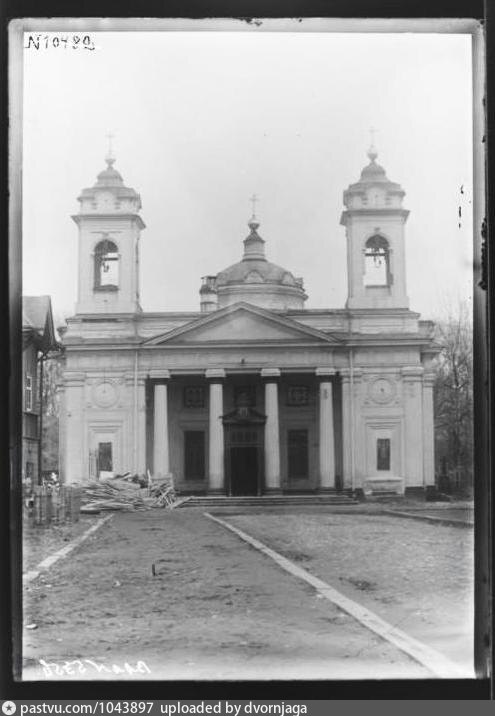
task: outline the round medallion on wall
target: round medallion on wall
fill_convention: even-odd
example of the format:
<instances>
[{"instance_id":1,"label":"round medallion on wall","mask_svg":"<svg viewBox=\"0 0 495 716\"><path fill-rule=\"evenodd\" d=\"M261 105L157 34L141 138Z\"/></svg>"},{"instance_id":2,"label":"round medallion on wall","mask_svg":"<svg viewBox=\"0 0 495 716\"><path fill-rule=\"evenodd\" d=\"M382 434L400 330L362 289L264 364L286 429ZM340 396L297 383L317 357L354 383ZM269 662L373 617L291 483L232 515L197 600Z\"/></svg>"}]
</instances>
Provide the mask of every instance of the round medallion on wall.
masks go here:
<instances>
[{"instance_id":1,"label":"round medallion on wall","mask_svg":"<svg viewBox=\"0 0 495 716\"><path fill-rule=\"evenodd\" d=\"M384 404L389 403L395 397L396 387L389 379L381 377L375 379L370 385L370 396L374 402Z\"/></svg>"},{"instance_id":2,"label":"round medallion on wall","mask_svg":"<svg viewBox=\"0 0 495 716\"><path fill-rule=\"evenodd\" d=\"M94 398L95 402L99 407L106 408L111 407L117 401L118 395L117 390L114 384L108 381L103 381L96 385L94 389Z\"/></svg>"}]
</instances>

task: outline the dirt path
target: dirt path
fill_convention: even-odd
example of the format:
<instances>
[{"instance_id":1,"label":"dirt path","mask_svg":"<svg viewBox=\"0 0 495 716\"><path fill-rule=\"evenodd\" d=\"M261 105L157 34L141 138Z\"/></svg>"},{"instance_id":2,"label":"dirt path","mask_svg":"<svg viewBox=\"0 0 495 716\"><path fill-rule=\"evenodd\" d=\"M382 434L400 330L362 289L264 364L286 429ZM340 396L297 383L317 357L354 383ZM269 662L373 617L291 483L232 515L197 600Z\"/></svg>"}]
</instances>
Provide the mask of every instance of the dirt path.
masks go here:
<instances>
[{"instance_id":1,"label":"dirt path","mask_svg":"<svg viewBox=\"0 0 495 716\"><path fill-rule=\"evenodd\" d=\"M163 679L315 679L431 677L426 670L317 596L314 589L283 572L263 556L203 516L201 512L179 510L173 513L160 511L144 513L118 514L68 560L59 563L27 588L25 600L25 624L36 623L37 629L26 632L24 645L25 679L47 679L39 663L40 658L51 663L86 658L107 665L144 661L151 672L138 678ZM108 672L98 675L89 668L85 674L68 675L62 678L113 678ZM151 575L154 562L157 576Z\"/></svg>"},{"instance_id":2,"label":"dirt path","mask_svg":"<svg viewBox=\"0 0 495 716\"><path fill-rule=\"evenodd\" d=\"M225 515L224 519L296 562L346 595L364 605L395 626L437 650L466 669L466 677L472 676L473 660L474 579L473 574L473 530L383 515L310 514L268 515L260 513L256 515Z\"/></svg>"}]
</instances>

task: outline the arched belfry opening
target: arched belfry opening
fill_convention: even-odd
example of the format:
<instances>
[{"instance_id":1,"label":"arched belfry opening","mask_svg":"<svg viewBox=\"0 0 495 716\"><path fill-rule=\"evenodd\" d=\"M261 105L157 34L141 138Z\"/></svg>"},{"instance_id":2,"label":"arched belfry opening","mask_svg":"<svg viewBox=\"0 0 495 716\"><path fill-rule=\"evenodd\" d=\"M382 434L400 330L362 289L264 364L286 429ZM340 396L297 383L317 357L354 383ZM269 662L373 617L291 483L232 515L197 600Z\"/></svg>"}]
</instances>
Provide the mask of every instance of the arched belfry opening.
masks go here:
<instances>
[{"instance_id":1,"label":"arched belfry opening","mask_svg":"<svg viewBox=\"0 0 495 716\"><path fill-rule=\"evenodd\" d=\"M117 290L119 283L119 259L118 248L116 244L108 239L104 239L96 245L94 254L95 260L95 289L102 290Z\"/></svg>"},{"instance_id":2,"label":"arched belfry opening","mask_svg":"<svg viewBox=\"0 0 495 716\"><path fill-rule=\"evenodd\" d=\"M373 144L368 152L369 164L362 169L359 181L349 185L344 194L345 209L340 220L346 229L348 264L348 295L346 306L351 309L374 308L407 309L409 305L406 289L405 248L405 225L409 213L402 204L405 193L400 184L390 181L386 175L385 169L376 162L377 153Z\"/></svg>"},{"instance_id":3,"label":"arched belfry opening","mask_svg":"<svg viewBox=\"0 0 495 716\"><path fill-rule=\"evenodd\" d=\"M392 282L392 277L390 269L390 250L388 241L382 236L377 234L366 240L364 254L365 258L364 285L367 287L377 286L382 287L390 286Z\"/></svg>"}]
</instances>

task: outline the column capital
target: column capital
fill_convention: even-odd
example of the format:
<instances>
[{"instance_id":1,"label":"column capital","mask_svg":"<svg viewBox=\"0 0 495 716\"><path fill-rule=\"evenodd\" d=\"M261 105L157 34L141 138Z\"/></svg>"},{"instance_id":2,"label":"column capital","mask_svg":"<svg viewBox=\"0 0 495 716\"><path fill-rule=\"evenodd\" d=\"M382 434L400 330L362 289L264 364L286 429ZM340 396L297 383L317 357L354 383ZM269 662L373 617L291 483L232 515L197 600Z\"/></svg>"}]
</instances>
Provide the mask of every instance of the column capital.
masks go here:
<instances>
[{"instance_id":1,"label":"column capital","mask_svg":"<svg viewBox=\"0 0 495 716\"><path fill-rule=\"evenodd\" d=\"M421 366L406 366L401 369L401 373L404 379L409 380L420 380L424 373L424 368Z\"/></svg>"},{"instance_id":2,"label":"column capital","mask_svg":"<svg viewBox=\"0 0 495 716\"><path fill-rule=\"evenodd\" d=\"M433 372L425 372L423 379L424 383L426 387L432 387L434 383L436 378L436 374Z\"/></svg>"},{"instance_id":3,"label":"column capital","mask_svg":"<svg viewBox=\"0 0 495 716\"><path fill-rule=\"evenodd\" d=\"M169 370L161 369L151 369L148 374L150 379L162 381L162 382L170 380L171 376Z\"/></svg>"},{"instance_id":4,"label":"column capital","mask_svg":"<svg viewBox=\"0 0 495 716\"><path fill-rule=\"evenodd\" d=\"M226 373L224 369L218 369L215 368L211 369L205 369L205 377L207 381L215 383L216 382L223 382L226 376Z\"/></svg>"},{"instance_id":5,"label":"column capital","mask_svg":"<svg viewBox=\"0 0 495 716\"><path fill-rule=\"evenodd\" d=\"M270 382L277 383L281 376L281 371L277 368L262 368L260 374L262 379L264 383Z\"/></svg>"},{"instance_id":6,"label":"column capital","mask_svg":"<svg viewBox=\"0 0 495 716\"><path fill-rule=\"evenodd\" d=\"M80 372L70 371L66 371L64 377L65 387L69 387L81 386L85 384L86 378L86 373Z\"/></svg>"},{"instance_id":7,"label":"column capital","mask_svg":"<svg viewBox=\"0 0 495 716\"><path fill-rule=\"evenodd\" d=\"M320 382L325 382L325 381L329 382L332 377L336 375L336 370L332 367L317 367L315 373Z\"/></svg>"},{"instance_id":8,"label":"column capital","mask_svg":"<svg viewBox=\"0 0 495 716\"><path fill-rule=\"evenodd\" d=\"M351 368L343 368L338 371L340 376L344 382L349 382L351 377ZM352 370L353 381L357 381L361 379L363 372L360 368L356 368Z\"/></svg>"}]
</instances>

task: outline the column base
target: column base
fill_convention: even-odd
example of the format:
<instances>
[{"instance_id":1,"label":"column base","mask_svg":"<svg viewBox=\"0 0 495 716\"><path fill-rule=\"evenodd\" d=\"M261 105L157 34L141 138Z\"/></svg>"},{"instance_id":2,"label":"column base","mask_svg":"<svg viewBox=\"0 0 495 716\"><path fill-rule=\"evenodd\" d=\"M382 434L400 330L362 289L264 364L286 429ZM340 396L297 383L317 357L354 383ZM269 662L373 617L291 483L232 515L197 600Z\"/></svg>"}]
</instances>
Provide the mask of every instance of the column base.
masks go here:
<instances>
[{"instance_id":1,"label":"column base","mask_svg":"<svg viewBox=\"0 0 495 716\"><path fill-rule=\"evenodd\" d=\"M226 492L224 488L208 488L206 492L207 495L212 496L226 496Z\"/></svg>"},{"instance_id":2,"label":"column base","mask_svg":"<svg viewBox=\"0 0 495 716\"><path fill-rule=\"evenodd\" d=\"M283 491L280 487L275 488L271 487L269 488L265 488L263 492L264 495L281 495Z\"/></svg>"},{"instance_id":3,"label":"column base","mask_svg":"<svg viewBox=\"0 0 495 716\"><path fill-rule=\"evenodd\" d=\"M332 494L336 492L336 487L317 487L315 491L319 494Z\"/></svg>"}]
</instances>

